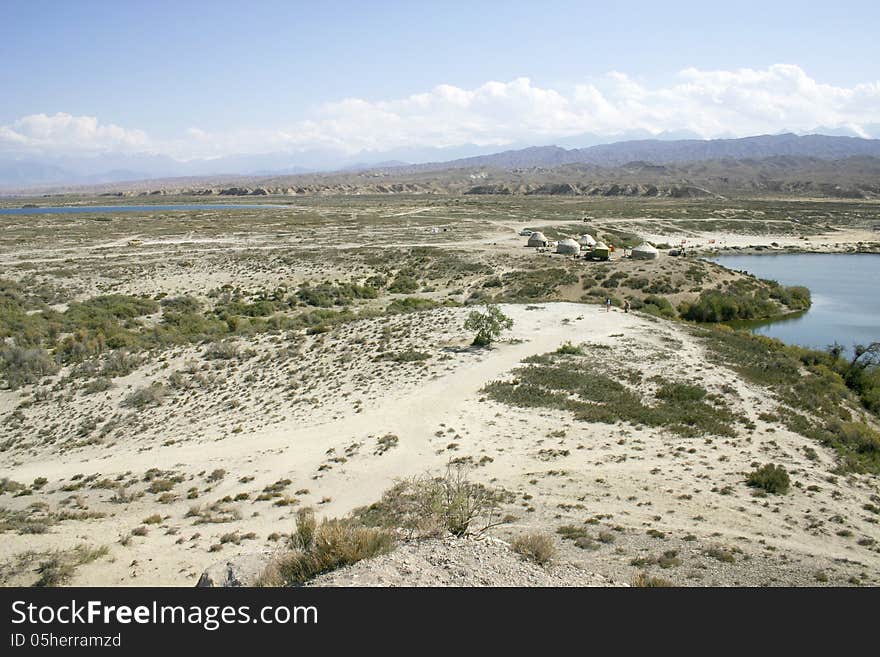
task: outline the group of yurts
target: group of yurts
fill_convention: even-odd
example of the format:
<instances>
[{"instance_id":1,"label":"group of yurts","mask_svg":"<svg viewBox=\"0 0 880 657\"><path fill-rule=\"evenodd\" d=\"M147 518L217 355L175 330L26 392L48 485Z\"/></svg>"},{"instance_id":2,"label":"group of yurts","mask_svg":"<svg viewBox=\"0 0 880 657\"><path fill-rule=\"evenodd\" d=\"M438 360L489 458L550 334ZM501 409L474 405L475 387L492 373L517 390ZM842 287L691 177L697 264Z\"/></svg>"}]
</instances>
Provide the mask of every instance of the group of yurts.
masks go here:
<instances>
[{"instance_id":1,"label":"group of yurts","mask_svg":"<svg viewBox=\"0 0 880 657\"><path fill-rule=\"evenodd\" d=\"M555 243L555 253L569 255L582 256L589 259L600 260L608 260L615 247L608 245L602 241L597 241L591 234L584 234L577 240L570 238L564 238ZM629 254L631 258L648 260L659 258L659 251L652 245L646 242L630 250ZM531 232L528 238L527 247L547 248L553 244L541 231Z\"/></svg>"}]
</instances>

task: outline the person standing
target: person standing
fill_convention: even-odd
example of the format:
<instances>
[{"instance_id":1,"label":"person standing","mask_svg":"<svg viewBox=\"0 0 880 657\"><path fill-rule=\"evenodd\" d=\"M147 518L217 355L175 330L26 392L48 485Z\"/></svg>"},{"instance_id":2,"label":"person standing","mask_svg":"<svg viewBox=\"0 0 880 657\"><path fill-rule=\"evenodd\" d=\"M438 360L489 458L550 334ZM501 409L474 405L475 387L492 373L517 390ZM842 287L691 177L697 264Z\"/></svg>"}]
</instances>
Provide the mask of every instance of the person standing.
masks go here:
<instances>
[{"instance_id":1,"label":"person standing","mask_svg":"<svg viewBox=\"0 0 880 657\"><path fill-rule=\"evenodd\" d=\"M611 306L611 302L612 304L610 297L606 297L605 304L606 308L606 312L610 312Z\"/></svg>"}]
</instances>

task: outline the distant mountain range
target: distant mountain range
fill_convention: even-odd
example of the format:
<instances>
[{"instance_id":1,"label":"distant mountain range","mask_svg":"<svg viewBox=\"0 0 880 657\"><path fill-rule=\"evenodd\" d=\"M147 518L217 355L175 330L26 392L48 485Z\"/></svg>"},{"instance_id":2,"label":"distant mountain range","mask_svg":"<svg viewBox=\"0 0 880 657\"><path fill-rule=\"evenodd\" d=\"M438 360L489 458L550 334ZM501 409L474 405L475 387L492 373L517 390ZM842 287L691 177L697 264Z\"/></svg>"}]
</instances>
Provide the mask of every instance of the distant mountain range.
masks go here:
<instances>
[{"instance_id":1,"label":"distant mountain range","mask_svg":"<svg viewBox=\"0 0 880 657\"><path fill-rule=\"evenodd\" d=\"M837 159L858 156L880 157L880 140L841 136L815 135L802 136L789 133L778 135L769 135L732 139L700 140L696 139L676 140L635 140L598 145L577 149L565 149L557 146L535 147L446 162L423 164L412 168L421 170L459 168L477 168L486 167L502 169L537 168L550 168L570 164L590 164L602 167L616 167L632 162L642 162L661 164L730 159L735 160L758 160L777 156Z\"/></svg>"},{"instance_id":2,"label":"distant mountain range","mask_svg":"<svg viewBox=\"0 0 880 657\"><path fill-rule=\"evenodd\" d=\"M639 139L567 149L559 146L530 147L487 154L484 147L466 146L456 149L428 149L361 154L362 159L350 155L340 159L329 152L300 155L314 166L303 166L291 161L293 155L281 153L237 156L182 162L160 155L106 155L89 158L55 158L50 160L0 159L0 186L6 190L101 185L162 179L165 186L168 179L210 177L214 182L239 178L267 178L334 173L374 172L398 177L445 170L484 169L511 171L549 169L574 165L602 168L617 168L634 163L657 166L707 161L749 162L781 157L820 160L838 160L861 157L880 158L880 140L823 134L800 135L788 133L728 139ZM450 155L468 151L480 153L468 157L411 164L412 159L434 155ZM401 156L415 156L404 160Z\"/></svg>"}]
</instances>

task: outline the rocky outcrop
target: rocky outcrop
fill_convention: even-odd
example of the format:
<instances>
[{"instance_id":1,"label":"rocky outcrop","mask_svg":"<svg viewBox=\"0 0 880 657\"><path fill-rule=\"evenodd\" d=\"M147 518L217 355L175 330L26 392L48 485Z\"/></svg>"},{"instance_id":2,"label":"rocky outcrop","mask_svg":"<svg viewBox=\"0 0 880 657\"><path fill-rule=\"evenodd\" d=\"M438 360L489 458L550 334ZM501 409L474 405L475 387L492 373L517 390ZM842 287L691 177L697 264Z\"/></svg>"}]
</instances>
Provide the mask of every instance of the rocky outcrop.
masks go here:
<instances>
[{"instance_id":1,"label":"rocky outcrop","mask_svg":"<svg viewBox=\"0 0 880 657\"><path fill-rule=\"evenodd\" d=\"M493 537L462 538L448 537L405 541L390 553L358 562L352 565L321 575L307 583L306 586L391 587L439 586L552 587L627 586L569 563L541 566L515 553L507 542ZM245 587L254 585L273 557L270 553L243 555L213 564L201 575L197 587Z\"/></svg>"},{"instance_id":2,"label":"rocky outcrop","mask_svg":"<svg viewBox=\"0 0 880 657\"><path fill-rule=\"evenodd\" d=\"M254 553L236 556L228 560L217 562L206 569L198 580L197 587L253 587L271 559L271 553Z\"/></svg>"},{"instance_id":3,"label":"rocky outcrop","mask_svg":"<svg viewBox=\"0 0 880 657\"><path fill-rule=\"evenodd\" d=\"M512 551L508 543L491 537L479 539L446 537L441 539L434 539L406 542L391 553L361 562L320 576L309 582L307 586L406 587L422 586L441 587L457 586L534 587L621 586L599 574L590 572L569 563L564 563L543 567L525 559Z\"/></svg>"}]
</instances>

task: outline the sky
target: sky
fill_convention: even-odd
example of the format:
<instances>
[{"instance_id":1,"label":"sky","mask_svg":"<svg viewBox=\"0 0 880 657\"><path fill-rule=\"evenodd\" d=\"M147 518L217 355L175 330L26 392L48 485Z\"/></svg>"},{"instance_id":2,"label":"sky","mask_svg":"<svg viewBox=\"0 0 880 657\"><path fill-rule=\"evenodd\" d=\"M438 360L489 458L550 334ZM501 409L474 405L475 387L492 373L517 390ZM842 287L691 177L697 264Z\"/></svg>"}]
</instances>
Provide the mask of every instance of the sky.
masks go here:
<instances>
[{"instance_id":1,"label":"sky","mask_svg":"<svg viewBox=\"0 0 880 657\"><path fill-rule=\"evenodd\" d=\"M180 1L0 0L0 156L112 153L156 153L183 159L324 149L348 154L419 146L443 148L466 144L500 148L510 144L545 144L584 134L613 138L633 133L685 133L707 138L824 129L880 138L880 3L874 2L696 2L457 2L411 2Z\"/></svg>"}]
</instances>

